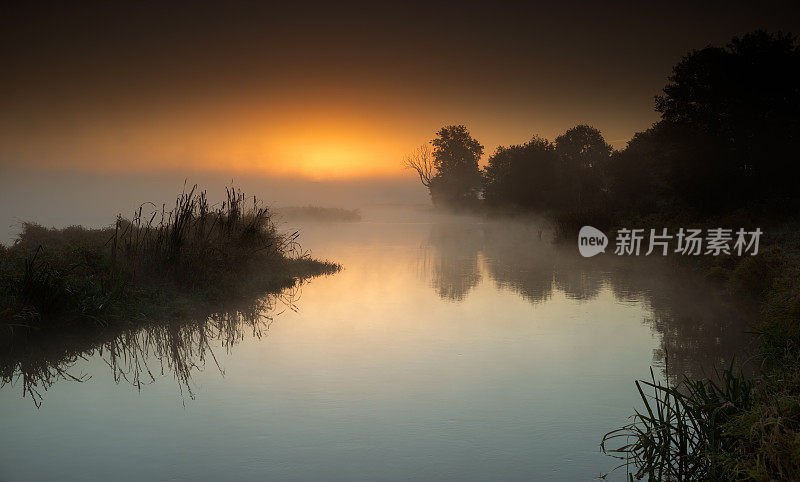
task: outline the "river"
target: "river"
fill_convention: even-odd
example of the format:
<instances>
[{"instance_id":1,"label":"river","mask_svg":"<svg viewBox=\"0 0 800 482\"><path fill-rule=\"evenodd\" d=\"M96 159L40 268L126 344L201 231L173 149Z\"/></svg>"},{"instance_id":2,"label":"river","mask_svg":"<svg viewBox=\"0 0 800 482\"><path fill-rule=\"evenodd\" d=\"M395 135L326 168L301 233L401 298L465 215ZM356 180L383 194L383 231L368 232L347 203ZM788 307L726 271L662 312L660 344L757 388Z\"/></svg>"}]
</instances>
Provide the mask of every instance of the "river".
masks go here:
<instances>
[{"instance_id":1,"label":"river","mask_svg":"<svg viewBox=\"0 0 800 482\"><path fill-rule=\"evenodd\" d=\"M648 377L651 365L663 380L667 353L670 378L701 375L728 363L750 343L741 307L692 272L660 259L619 257L609 253L586 259L578 255L576 246L556 247L538 223L438 215L425 210L394 207L364 209L364 221L357 223L284 223L300 229L302 243L313 255L343 264L341 273L311 280L279 296L264 297L253 309L219 315L210 320L108 334L93 341L66 339L2 356L4 384L0 396L0 480L293 480L592 480L616 465L598 446L603 434L625 423L639 403L633 380ZM624 468L610 477L621 480Z\"/></svg>"}]
</instances>

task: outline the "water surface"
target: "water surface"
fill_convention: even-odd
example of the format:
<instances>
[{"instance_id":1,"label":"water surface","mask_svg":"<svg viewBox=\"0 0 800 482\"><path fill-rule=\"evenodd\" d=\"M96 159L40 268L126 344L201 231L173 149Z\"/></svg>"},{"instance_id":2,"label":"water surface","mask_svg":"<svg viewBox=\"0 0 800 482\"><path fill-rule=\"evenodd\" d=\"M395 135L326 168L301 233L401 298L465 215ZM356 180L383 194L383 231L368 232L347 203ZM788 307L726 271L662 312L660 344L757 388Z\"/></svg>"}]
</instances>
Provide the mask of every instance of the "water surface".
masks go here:
<instances>
[{"instance_id":1,"label":"water surface","mask_svg":"<svg viewBox=\"0 0 800 482\"><path fill-rule=\"evenodd\" d=\"M747 341L738 308L710 286L670 264L604 255L584 260L570 247L556 249L538 224L440 216L396 207L366 210L364 223L300 225L305 247L346 267L341 273L313 280L284 294L206 321L181 322L100 337L51 340L45 345L2 355L4 383L0 396L0 480L592 480L614 465L599 451L602 434L624 423L638 402L633 380L648 377L651 364L663 376L664 353L668 353L670 374L697 376L729 360Z\"/></svg>"}]
</instances>

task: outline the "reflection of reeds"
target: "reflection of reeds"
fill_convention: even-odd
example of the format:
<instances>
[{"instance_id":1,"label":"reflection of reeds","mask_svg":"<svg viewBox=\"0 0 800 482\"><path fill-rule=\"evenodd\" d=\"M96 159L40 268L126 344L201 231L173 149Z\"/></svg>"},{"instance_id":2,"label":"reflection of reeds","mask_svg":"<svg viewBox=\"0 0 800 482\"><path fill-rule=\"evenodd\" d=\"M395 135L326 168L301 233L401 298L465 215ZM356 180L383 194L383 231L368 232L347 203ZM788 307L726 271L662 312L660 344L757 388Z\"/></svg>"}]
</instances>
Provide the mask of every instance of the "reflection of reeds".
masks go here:
<instances>
[{"instance_id":1,"label":"reflection of reeds","mask_svg":"<svg viewBox=\"0 0 800 482\"><path fill-rule=\"evenodd\" d=\"M154 321L134 326L121 324L101 332L45 333L37 336L13 337L0 352L0 387L7 385L21 385L23 396L30 396L37 407L42 403L44 392L59 380L84 381L89 377L85 374L73 375L70 370L81 359L98 356L107 364L117 384L124 381L140 389L143 384L153 383L158 376L171 372L182 393L194 398L191 382L193 372L204 367L209 358L222 371L211 346L217 342L226 351L249 336L260 338L266 333L280 306L295 310L295 303L299 298L300 286L299 282L278 293L258 296L248 301L238 303L234 306L222 306L209 314L199 314L183 319Z\"/></svg>"}]
</instances>

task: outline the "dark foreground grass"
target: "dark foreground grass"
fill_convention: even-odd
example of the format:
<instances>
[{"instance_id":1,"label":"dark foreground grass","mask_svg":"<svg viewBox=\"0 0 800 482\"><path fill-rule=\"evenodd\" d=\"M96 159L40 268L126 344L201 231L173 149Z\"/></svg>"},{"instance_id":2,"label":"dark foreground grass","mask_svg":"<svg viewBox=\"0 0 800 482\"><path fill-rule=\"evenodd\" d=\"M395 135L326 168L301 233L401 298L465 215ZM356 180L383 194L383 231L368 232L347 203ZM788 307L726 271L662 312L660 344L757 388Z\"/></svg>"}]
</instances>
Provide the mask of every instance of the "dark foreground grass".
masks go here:
<instances>
[{"instance_id":1,"label":"dark foreground grass","mask_svg":"<svg viewBox=\"0 0 800 482\"><path fill-rule=\"evenodd\" d=\"M299 279L337 271L340 267L333 263L314 260L297 244L298 233L282 234L278 232L267 208L233 188L226 189L227 198L220 206L210 206L205 192L198 192L195 188L179 196L173 208L143 205L130 220L119 217L112 228L90 229L75 226L62 229L50 229L29 223L24 224L21 234L11 247L0 247L0 327L1 335L18 331L45 330L68 327L105 327L116 324L134 324L166 316L177 317L232 298L280 290Z\"/></svg>"},{"instance_id":2,"label":"dark foreground grass","mask_svg":"<svg viewBox=\"0 0 800 482\"><path fill-rule=\"evenodd\" d=\"M662 384L652 380L635 382L644 408L632 415L630 424L606 434L601 445L605 453L621 458L631 480L800 480L800 264L796 251L799 230L795 226L785 225L768 230L776 239L757 256L700 260L697 265L711 277L726 283L734 296L754 296L761 304L761 316L753 322L753 330L759 341L759 354L755 361L760 369L760 376L751 381L732 365L712 378L703 380L685 379L676 385Z\"/></svg>"}]
</instances>

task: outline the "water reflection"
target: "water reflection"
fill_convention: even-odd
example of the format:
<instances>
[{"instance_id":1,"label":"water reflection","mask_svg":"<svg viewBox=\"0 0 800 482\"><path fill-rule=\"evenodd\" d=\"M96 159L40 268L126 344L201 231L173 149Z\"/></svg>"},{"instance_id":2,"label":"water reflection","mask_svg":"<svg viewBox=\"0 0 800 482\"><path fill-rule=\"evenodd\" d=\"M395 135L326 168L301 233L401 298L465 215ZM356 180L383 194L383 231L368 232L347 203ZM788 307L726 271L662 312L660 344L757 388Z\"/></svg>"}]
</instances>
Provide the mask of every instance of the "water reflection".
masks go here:
<instances>
[{"instance_id":1,"label":"water reflection","mask_svg":"<svg viewBox=\"0 0 800 482\"><path fill-rule=\"evenodd\" d=\"M432 286L436 289L441 298L452 301L460 301L466 296L468 292L479 284L482 278L478 263L478 254L483 244L481 237L483 233L473 224L455 223L433 224L429 239L429 245L440 248L423 256L424 270L430 272Z\"/></svg>"},{"instance_id":2,"label":"water reflection","mask_svg":"<svg viewBox=\"0 0 800 482\"><path fill-rule=\"evenodd\" d=\"M265 480L592 480L610 466L598 447L600 435L617 426L640 403L632 381L648 375L648 365L668 349L673 372L694 370L728 360L743 332L736 310L694 276L652 259L619 259L611 254L583 260L571 249L558 250L533 225L441 216L377 208L362 223L303 225L303 238L316 257L335 260L345 267L342 272L304 286L302 303L292 291L285 303L274 297L217 310L219 315L91 335L33 339L0 352L0 374L9 386L0 391L0 405L7 414L0 439L0 480L195 480L237 478ZM17 395L23 386L45 396L42 410ZM57 381L84 373L93 375L90 383L63 383L43 392ZM298 302L303 310L275 315ZM224 379L213 369L220 364L227 370ZM177 400L173 379L185 396ZM97 463L85 464L87 452Z\"/></svg>"},{"instance_id":3,"label":"water reflection","mask_svg":"<svg viewBox=\"0 0 800 482\"><path fill-rule=\"evenodd\" d=\"M751 313L688 270L671 265L660 258L621 258L608 254L584 260L573 248L557 248L537 224L504 221L480 222L473 219L457 219L410 226L396 225L396 232L383 225L378 229L363 225L373 237L385 236L401 246L414 246L423 237L423 249L418 259L426 281L447 303L462 303L483 284L491 283L500 291L512 292L533 305L548 303L557 295L582 304L609 292L617 303L641 305L643 320L659 337L653 356L655 364L663 364L668 353L671 375L701 376L709 373L712 368L730 363L734 354L740 357L750 340L746 323ZM0 387L17 388L38 406L49 388L61 380L80 382L89 378L76 367L85 360L102 360L117 383L126 382L140 389L163 375L172 375L183 395L193 399L192 375L209 364L224 372L212 349L228 351L249 336L259 338L266 333L275 315L285 309L294 309L300 290L299 285L284 292L224 307L209 315L94 332L56 333L0 338ZM395 275L414 258L383 243L377 251L362 251L367 236L356 227L346 226L339 232L325 226L318 244L334 246L329 258L347 260L353 270L371 274L361 282L392 286L391 291L414 296L416 288ZM326 304L351 297L358 300L359 286L347 284L344 276L327 287ZM365 322L384 318L385 291L379 299L357 301L364 311ZM498 314L504 309L499 298L489 297L485 302ZM403 305L414 315L414 304L403 300ZM593 316L591 307L585 316Z\"/></svg>"},{"instance_id":4,"label":"water reflection","mask_svg":"<svg viewBox=\"0 0 800 482\"><path fill-rule=\"evenodd\" d=\"M492 280L498 288L514 292L533 304L547 302L557 290L570 299L584 301L596 299L604 289L608 289L619 303L643 303L646 314L644 321L660 336L660 347L654 352L654 363L663 367L668 357L669 375L677 377L683 374L693 377L708 376L715 367L726 366L736 357L741 361L751 341L747 323L756 313L748 303L731 300L719 287L705 281L699 275L664 258L624 258L606 255L588 259L580 257L575 249L555 246L549 236L542 237L540 228L535 224L503 221L495 222L433 225L426 247L426 264L431 283L442 298L452 301L461 301L484 276Z\"/></svg>"},{"instance_id":5,"label":"water reflection","mask_svg":"<svg viewBox=\"0 0 800 482\"><path fill-rule=\"evenodd\" d=\"M248 336L259 338L266 334L274 318L285 309L296 310L295 303L299 298L301 281L293 286L278 293L227 305L208 315L200 315L180 320L155 321L142 325L108 328L102 331L84 331L13 334L0 339L0 389L7 385L20 387L23 397L30 397L37 407L41 406L46 391L61 380L81 382L89 379L89 375L73 372L76 362L94 357L101 359L110 370L116 383L125 382L139 388L155 381L156 377L171 373L182 394L194 400L191 380L193 372L203 369L210 360L223 375L225 370L217 361L212 345L227 352Z\"/></svg>"}]
</instances>

